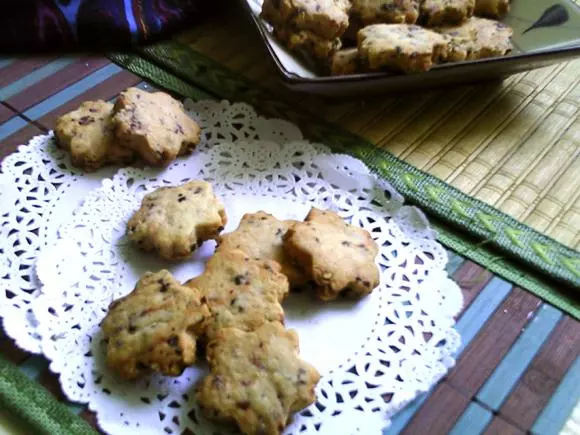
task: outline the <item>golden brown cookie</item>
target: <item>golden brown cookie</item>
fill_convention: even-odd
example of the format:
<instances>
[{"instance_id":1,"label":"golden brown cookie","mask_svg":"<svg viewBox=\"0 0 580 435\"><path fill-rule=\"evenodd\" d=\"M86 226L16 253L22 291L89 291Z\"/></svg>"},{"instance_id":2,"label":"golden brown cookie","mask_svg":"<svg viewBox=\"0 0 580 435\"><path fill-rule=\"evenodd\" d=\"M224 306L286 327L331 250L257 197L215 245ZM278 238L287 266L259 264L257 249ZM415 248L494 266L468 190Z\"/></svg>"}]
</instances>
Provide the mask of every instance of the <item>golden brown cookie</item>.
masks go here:
<instances>
[{"instance_id":1,"label":"golden brown cookie","mask_svg":"<svg viewBox=\"0 0 580 435\"><path fill-rule=\"evenodd\" d=\"M230 233L221 235L218 241L218 250L227 250L238 249L243 251L252 258L273 261L280 264L282 273L287 276L291 287L301 287L308 283L308 279L299 268L285 253L283 247L283 237L286 233L297 221L289 220L282 221L267 213L260 211L256 213L250 213L243 216L237 229Z\"/></svg>"},{"instance_id":2,"label":"golden brown cookie","mask_svg":"<svg viewBox=\"0 0 580 435\"><path fill-rule=\"evenodd\" d=\"M512 29L502 23L484 18L473 17L461 26L440 28L436 30L449 39L449 48L447 56L447 60L462 60L466 59L470 60L501 56L505 55L512 50L511 37L513 33Z\"/></svg>"},{"instance_id":3,"label":"golden brown cookie","mask_svg":"<svg viewBox=\"0 0 580 435\"><path fill-rule=\"evenodd\" d=\"M340 37L345 31L348 26L348 12L350 5L349 0L264 0L261 15L264 19L272 24L274 28L283 27L299 31L304 30L310 32L326 40L333 40Z\"/></svg>"},{"instance_id":4,"label":"golden brown cookie","mask_svg":"<svg viewBox=\"0 0 580 435\"><path fill-rule=\"evenodd\" d=\"M170 376L179 376L185 368L195 361L197 338L203 334L203 322L209 314L207 307L203 304L199 290L183 286L166 270L155 273L146 273L139 281L131 293L111 303L107 314L101 324L106 346L106 357L108 365L124 378L133 379L153 371Z\"/></svg>"},{"instance_id":5,"label":"golden brown cookie","mask_svg":"<svg viewBox=\"0 0 580 435\"><path fill-rule=\"evenodd\" d=\"M288 279L280 271L280 265L274 262L252 259L242 250L218 250L208 261L204 272L199 276L186 282L186 286L199 289L205 298L208 307L211 313L206 332L209 338L213 337L218 330L227 327L234 327L249 331L258 328L265 322L271 321L284 322L284 313L280 303L289 291Z\"/></svg>"},{"instance_id":6,"label":"golden brown cookie","mask_svg":"<svg viewBox=\"0 0 580 435\"><path fill-rule=\"evenodd\" d=\"M119 145L113 133L111 119L113 104L100 100L83 102L79 108L60 117L56 120L55 135L59 146L70 153L72 164L88 171L92 171L108 164L127 164L136 161L136 153Z\"/></svg>"},{"instance_id":7,"label":"golden brown cookie","mask_svg":"<svg viewBox=\"0 0 580 435\"><path fill-rule=\"evenodd\" d=\"M378 253L378 247L368 232L360 228L348 224L335 213L313 208L306 218L305 222L293 226L286 235L284 247L287 253L301 265L303 270L309 274L318 287L318 296L323 300L332 300L343 294L352 297L360 297L369 294L379 283L379 271L374 259Z\"/></svg>"},{"instance_id":8,"label":"golden brown cookie","mask_svg":"<svg viewBox=\"0 0 580 435\"><path fill-rule=\"evenodd\" d=\"M205 241L217 238L224 227L227 221L224 207L215 195L210 184L204 181L193 180L181 186L160 188L148 194L143 198L140 209L136 211L127 224L127 237L143 251L155 251L163 258L170 260L178 260L186 258Z\"/></svg>"},{"instance_id":9,"label":"golden brown cookie","mask_svg":"<svg viewBox=\"0 0 580 435\"><path fill-rule=\"evenodd\" d=\"M420 0L352 0L352 7L350 12L352 16L361 20L364 25L383 23L390 24L413 24L418 20Z\"/></svg>"},{"instance_id":10,"label":"golden brown cookie","mask_svg":"<svg viewBox=\"0 0 580 435\"><path fill-rule=\"evenodd\" d=\"M505 16L509 12L510 8L510 0L475 0L475 16L499 19Z\"/></svg>"},{"instance_id":11,"label":"golden brown cookie","mask_svg":"<svg viewBox=\"0 0 580 435\"><path fill-rule=\"evenodd\" d=\"M359 72L359 57L357 48L350 48L338 51L334 53L331 59L330 65L331 75L343 75L354 74Z\"/></svg>"},{"instance_id":12,"label":"golden brown cookie","mask_svg":"<svg viewBox=\"0 0 580 435\"><path fill-rule=\"evenodd\" d=\"M308 30L298 30L286 27L274 27L274 36L288 48L293 51L303 54L311 55L315 58L326 59L336 51L339 50L342 44L340 38L328 39L319 36Z\"/></svg>"},{"instance_id":13,"label":"golden brown cookie","mask_svg":"<svg viewBox=\"0 0 580 435\"><path fill-rule=\"evenodd\" d=\"M235 423L245 435L280 435L294 413L313 403L316 399L315 388L320 378L316 369L299 358L299 346L297 334L291 330L285 330L280 323L267 323L253 332L247 332L234 328L222 329L208 345L207 357L211 373L198 385L196 396L202 410L208 417L219 421Z\"/></svg>"},{"instance_id":14,"label":"golden brown cookie","mask_svg":"<svg viewBox=\"0 0 580 435\"><path fill-rule=\"evenodd\" d=\"M179 155L189 154L199 141L200 131L199 126L184 111L182 103L163 92L150 93L136 88L129 88L120 94L115 104L113 120L116 135L122 145L138 152L149 164L163 166L171 162Z\"/></svg>"},{"instance_id":15,"label":"golden brown cookie","mask_svg":"<svg viewBox=\"0 0 580 435\"><path fill-rule=\"evenodd\" d=\"M460 24L473 16L475 4L475 0L422 0L420 12L420 21L430 27L448 25L455 25Z\"/></svg>"},{"instance_id":16,"label":"golden brown cookie","mask_svg":"<svg viewBox=\"0 0 580 435\"><path fill-rule=\"evenodd\" d=\"M406 73L412 73L426 71L446 55L448 43L444 37L437 33L415 25L397 24L375 24L361 29L358 33L358 46L361 62L364 66L373 71L384 69Z\"/></svg>"}]
</instances>

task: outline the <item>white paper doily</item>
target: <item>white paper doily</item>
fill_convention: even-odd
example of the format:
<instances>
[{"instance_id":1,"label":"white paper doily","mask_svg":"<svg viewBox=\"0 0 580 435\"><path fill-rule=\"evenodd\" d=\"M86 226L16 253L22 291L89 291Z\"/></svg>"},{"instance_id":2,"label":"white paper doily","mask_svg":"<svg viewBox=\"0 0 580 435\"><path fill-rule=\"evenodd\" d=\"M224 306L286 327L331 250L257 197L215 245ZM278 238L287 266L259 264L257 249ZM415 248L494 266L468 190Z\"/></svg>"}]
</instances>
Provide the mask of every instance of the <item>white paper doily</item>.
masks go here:
<instances>
[{"instance_id":1,"label":"white paper doily","mask_svg":"<svg viewBox=\"0 0 580 435\"><path fill-rule=\"evenodd\" d=\"M179 378L150 377L136 383L122 382L106 369L102 356L98 325L111 301L129 292L143 271L169 267L181 281L202 272L204 262L214 249L209 242L189 261L176 265L164 263L149 255L135 251L124 238L125 224L145 193L163 185L177 184L193 178L209 180L226 205L229 221L226 232L236 227L243 212L265 210L280 218L303 218L311 205L335 210L345 219L368 230L380 245L381 284L369 297L357 302L317 303L304 294L291 296L285 305L288 326L298 330L302 357L316 366L323 376L317 388L318 402L296 415L285 434L378 434L397 410L435 383L454 364L453 354L460 344L453 318L462 305L461 292L445 273L446 251L438 244L424 216L415 208L403 206L401 198L393 188L374 179L361 162L346 156L329 155L325 147L304 142L298 130L287 123L257 118L248 106L216 103L214 130L206 130L216 145L204 147L190 158L175 163L164 171L124 169L89 195L70 221L59 229L59 240L40 255L37 271L45 287L32 304L44 353L51 361L50 369L59 374L64 393L72 400L89 404L104 431L112 433L180 433L187 428L198 434L213 434L221 431L203 419L196 406L192 392L193 385L206 370L202 365L190 368ZM264 138L255 125L266 123L272 133ZM243 108L241 116L235 107Z\"/></svg>"},{"instance_id":2,"label":"white paper doily","mask_svg":"<svg viewBox=\"0 0 580 435\"><path fill-rule=\"evenodd\" d=\"M39 285L34 269L39 249L53 244L59 227L64 219L68 219L88 192L100 186L102 180L114 174L114 168L106 168L94 173L85 174L71 165L67 153L57 148L52 134L34 137L27 145L20 146L16 152L8 156L2 162L0 176L0 315L5 332L23 349L33 353L40 353L40 337L35 318L29 308L29 303L37 297ZM194 103L186 101L187 112L199 123L204 133L198 149L204 150L223 140L233 141L257 138L282 142L303 139L300 130L284 120L269 120L259 117L250 106L225 102L205 101Z\"/></svg>"},{"instance_id":3,"label":"white paper doily","mask_svg":"<svg viewBox=\"0 0 580 435\"><path fill-rule=\"evenodd\" d=\"M34 137L27 146L20 146L16 152L6 157L2 162L0 177L0 315L5 330L23 349L33 353L40 353L40 340L36 330L36 323L29 309L29 303L37 297L39 284L34 273L34 267L39 250L56 241L56 232L63 220L68 218L79 205L87 192L100 186L102 179L114 175L114 170L109 168L90 174L85 174L71 165L67 153L57 148L52 134Z\"/></svg>"}]
</instances>

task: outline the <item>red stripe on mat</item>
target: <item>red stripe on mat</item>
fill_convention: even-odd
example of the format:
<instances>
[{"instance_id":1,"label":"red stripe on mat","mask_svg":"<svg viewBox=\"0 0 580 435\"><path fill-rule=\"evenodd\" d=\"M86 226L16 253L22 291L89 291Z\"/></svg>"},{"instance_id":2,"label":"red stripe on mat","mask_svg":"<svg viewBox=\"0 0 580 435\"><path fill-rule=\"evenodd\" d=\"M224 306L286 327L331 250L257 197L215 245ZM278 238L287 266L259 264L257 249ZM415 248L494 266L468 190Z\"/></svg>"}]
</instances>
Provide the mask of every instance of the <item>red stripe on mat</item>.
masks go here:
<instances>
[{"instance_id":1,"label":"red stripe on mat","mask_svg":"<svg viewBox=\"0 0 580 435\"><path fill-rule=\"evenodd\" d=\"M24 127L10 136L4 139L0 143L0 161L5 157L15 151L19 145L26 144L32 137L38 135L46 133L33 124L29 124L25 127Z\"/></svg>"},{"instance_id":2,"label":"red stripe on mat","mask_svg":"<svg viewBox=\"0 0 580 435\"><path fill-rule=\"evenodd\" d=\"M66 102L49 113L34 121L49 130L53 128L57 118L62 115L77 108L83 102L89 100L100 99L107 100L113 98L123 90L127 88L135 85L141 82L141 78L127 71L122 70L115 75L100 83L84 93Z\"/></svg>"},{"instance_id":3,"label":"red stripe on mat","mask_svg":"<svg viewBox=\"0 0 580 435\"><path fill-rule=\"evenodd\" d=\"M457 270L453 276L453 278L461 288L464 300L464 304L462 309L457 318L461 316L492 278L493 274L477 264L467 261Z\"/></svg>"},{"instance_id":4,"label":"red stripe on mat","mask_svg":"<svg viewBox=\"0 0 580 435\"><path fill-rule=\"evenodd\" d=\"M37 381L51 393L58 401L65 402L68 400L62 390L58 377L54 374L47 368L41 373L37 379Z\"/></svg>"},{"instance_id":5,"label":"red stripe on mat","mask_svg":"<svg viewBox=\"0 0 580 435\"><path fill-rule=\"evenodd\" d=\"M432 435L447 434L466 409L470 402L470 398L455 389L448 384L444 382L437 385L425 403L418 412L402 431L403 435L427 434Z\"/></svg>"},{"instance_id":6,"label":"red stripe on mat","mask_svg":"<svg viewBox=\"0 0 580 435\"><path fill-rule=\"evenodd\" d=\"M1 124L9 120L15 116L17 116L17 113L0 103L0 124Z\"/></svg>"},{"instance_id":7,"label":"red stripe on mat","mask_svg":"<svg viewBox=\"0 0 580 435\"><path fill-rule=\"evenodd\" d=\"M506 299L479 332L475 338L465 350L454 368L448 377L449 384L470 397L474 396L504 357L522 331L524 327L531 319L541 304L540 299L519 288L514 288Z\"/></svg>"},{"instance_id":8,"label":"red stripe on mat","mask_svg":"<svg viewBox=\"0 0 580 435\"><path fill-rule=\"evenodd\" d=\"M105 433L100 430L98 426L96 414L94 412L90 411L86 409L80 413L81 418L82 418L86 421L96 430L100 433Z\"/></svg>"},{"instance_id":9,"label":"red stripe on mat","mask_svg":"<svg viewBox=\"0 0 580 435\"><path fill-rule=\"evenodd\" d=\"M525 433L516 427L506 421L500 417L495 417L485 431L483 435L525 435Z\"/></svg>"},{"instance_id":10,"label":"red stripe on mat","mask_svg":"<svg viewBox=\"0 0 580 435\"><path fill-rule=\"evenodd\" d=\"M57 59L53 57L49 58L38 58L34 58L17 60L9 65L2 69L2 74L0 74L0 87L4 87L37 69Z\"/></svg>"},{"instance_id":11,"label":"red stripe on mat","mask_svg":"<svg viewBox=\"0 0 580 435\"><path fill-rule=\"evenodd\" d=\"M0 352L4 358L16 365L19 365L30 356L28 353L22 350L15 345L11 338L6 337L0 340Z\"/></svg>"},{"instance_id":12,"label":"red stripe on mat","mask_svg":"<svg viewBox=\"0 0 580 435\"><path fill-rule=\"evenodd\" d=\"M429 434L444 434L449 432L463 413L474 396L491 374L519 336L523 328L531 319L530 312L534 313L541 304L540 300L534 296L518 288L514 288L479 332L475 338L465 350L450 373L446 381L438 385L404 430L403 434L413 434L424 433L425 428L429 428ZM437 419L437 415L445 416Z\"/></svg>"},{"instance_id":13,"label":"red stripe on mat","mask_svg":"<svg viewBox=\"0 0 580 435\"><path fill-rule=\"evenodd\" d=\"M500 410L500 414L520 427L524 431L530 430L535 421L555 391L570 366L580 354L580 322L565 316L558 324L530 365Z\"/></svg>"},{"instance_id":14,"label":"red stripe on mat","mask_svg":"<svg viewBox=\"0 0 580 435\"><path fill-rule=\"evenodd\" d=\"M72 64L31 86L19 93L9 98L5 102L18 111L24 111L54 94L64 89L78 81L94 71L110 63L107 59L103 58L87 57L83 57Z\"/></svg>"}]
</instances>

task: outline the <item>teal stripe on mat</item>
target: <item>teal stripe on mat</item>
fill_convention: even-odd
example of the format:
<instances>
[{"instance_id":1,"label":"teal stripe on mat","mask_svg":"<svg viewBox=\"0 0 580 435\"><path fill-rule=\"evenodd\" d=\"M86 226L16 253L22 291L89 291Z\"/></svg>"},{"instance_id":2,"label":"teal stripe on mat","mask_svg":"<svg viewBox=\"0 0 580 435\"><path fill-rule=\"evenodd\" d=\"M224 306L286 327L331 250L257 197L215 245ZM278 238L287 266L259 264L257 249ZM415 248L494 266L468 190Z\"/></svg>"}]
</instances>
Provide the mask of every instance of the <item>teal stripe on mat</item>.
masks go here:
<instances>
[{"instance_id":1,"label":"teal stripe on mat","mask_svg":"<svg viewBox=\"0 0 580 435\"><path fill-rule=\"evenodd\" d=\"M501 279L496 277L491 280L457 322L456 329L460 334L462 339L462 343L456 357L459 357L463 351L475 337L479 331L511 291L513 285ZM429 392L417 398L395 416L390 427L383 432L384 435L394 435L398 434L402 431L429 396Z\"/></svg>"},{"instance_id":2,"label":"teal stripe on mat","mask_svg":"<svg viewBox=\"0 0 580 435\"><path fill-rule=\"evenodd\" d=\"M3 68L9 65L14 62L14 59L8 58L2 58L4 59L0 59L0 68Z\"/></svg>"},{"instance_id":3,"label":"teal stripe on mat","mask_svg":"<svg viewBox=\"0 0 580 435\"><path fill-rule=\"evenodd\" d=\"M476 396L478 400L494 410L499 409L542 346L561 318L563 314L555 308L546 304L539 309L537 314L517 340L497 367Z\"/></svg>"},{"instance_id":4,"label":"teal stripe on mat","mask_svg":"<svg viewBox=\"0 0 580 435\"><path fill-rule=\"evenodd\" d=\"M22 113L30 119L35 120L45 115L64 103L74 98L90 89L96 85L118 73L123 70L115 64L110 64L87 76L64 90L48 98L42 102Z\"/></svg>"},{"instance_id":5,"label":"teal stripe on mat","mask_svg":"<svg viewBox=\"0 0 580 435\"><path fill-rule=\"evenodd\" d=\"M8 121L0 125L0 140L2 140L18 131L29 124L23 118L16 116Z\"/></svg>"},{"instance_id":6,"label":"teal stripe on mat","mask_svg":"<svg viewBox=\"0 0 580 435\"><path fill-rule=\"evenodd\" d=\"M481 434L493 418L493 414L488 410L473 401L456 423L452 430L449 433L449 435L470 435Z\"/></svg>"},{"instance_id":7,"label":"teal stripe on mat","mask_svg":"<svg viewBox=\"0 0 580 435\"><path fill-rule=\"evenodd\" d=\"M571 366L545 408L539 416L532 428L531 432L538 435L551 434L556 434L562 429L580 399L580 358L579 356Z\"/></svg>"},{"instance_id":8,"label":"teal stripe on mat","mask_svg":"<svg viewBox=\"0 0 580 435\"><path fill-rule=\"evenodd\" d=\"M31 86L45 78L59 71L69 65L74 63L75 59L59 59L44 66L17 80L4 88L0 89L0 100L4 100L7 99Z\"/></svg>"}]
</instances>

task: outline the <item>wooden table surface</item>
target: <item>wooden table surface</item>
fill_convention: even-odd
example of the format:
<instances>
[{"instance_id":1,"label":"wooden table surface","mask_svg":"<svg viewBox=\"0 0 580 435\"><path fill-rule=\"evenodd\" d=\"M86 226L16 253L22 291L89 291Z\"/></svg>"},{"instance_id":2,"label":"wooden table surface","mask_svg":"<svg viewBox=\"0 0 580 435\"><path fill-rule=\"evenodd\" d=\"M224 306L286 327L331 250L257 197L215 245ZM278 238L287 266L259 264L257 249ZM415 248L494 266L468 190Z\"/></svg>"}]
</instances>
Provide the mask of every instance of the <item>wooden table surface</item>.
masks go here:
<instances>
[{"instance_id":1,"label":"wooden table surface","mask_svg":"<svg viewBox=\"0 0 580 435\"><path fill-rule=\"evenodd\" d=\"M516 287L484 270L479 266L451 253L450 272L462 288L466 305L458 317L457 328L462 336L463 344L457 356L457 364L440 383L396 416L386 434L520 434L527 433L548 434L559 433L580 398L580 323L524 290ZM92 99L110 100L127 87L136 85L147 86L141 79L103 58L93 57L63 58L0 59L0 160L34 136L48 132L53 126L57 117L77 107L81 102ZM57 379L48 369L48 363L43 357L30 355L18 349L11 340L0 332L0 353L44 386L60 400L65 401ZM94 424L94 417L84 406L70 404L71 410ZM10 417L0 413L0 432L14 433L14 428L8 429Z\"/></svg>"}]
</instances>

